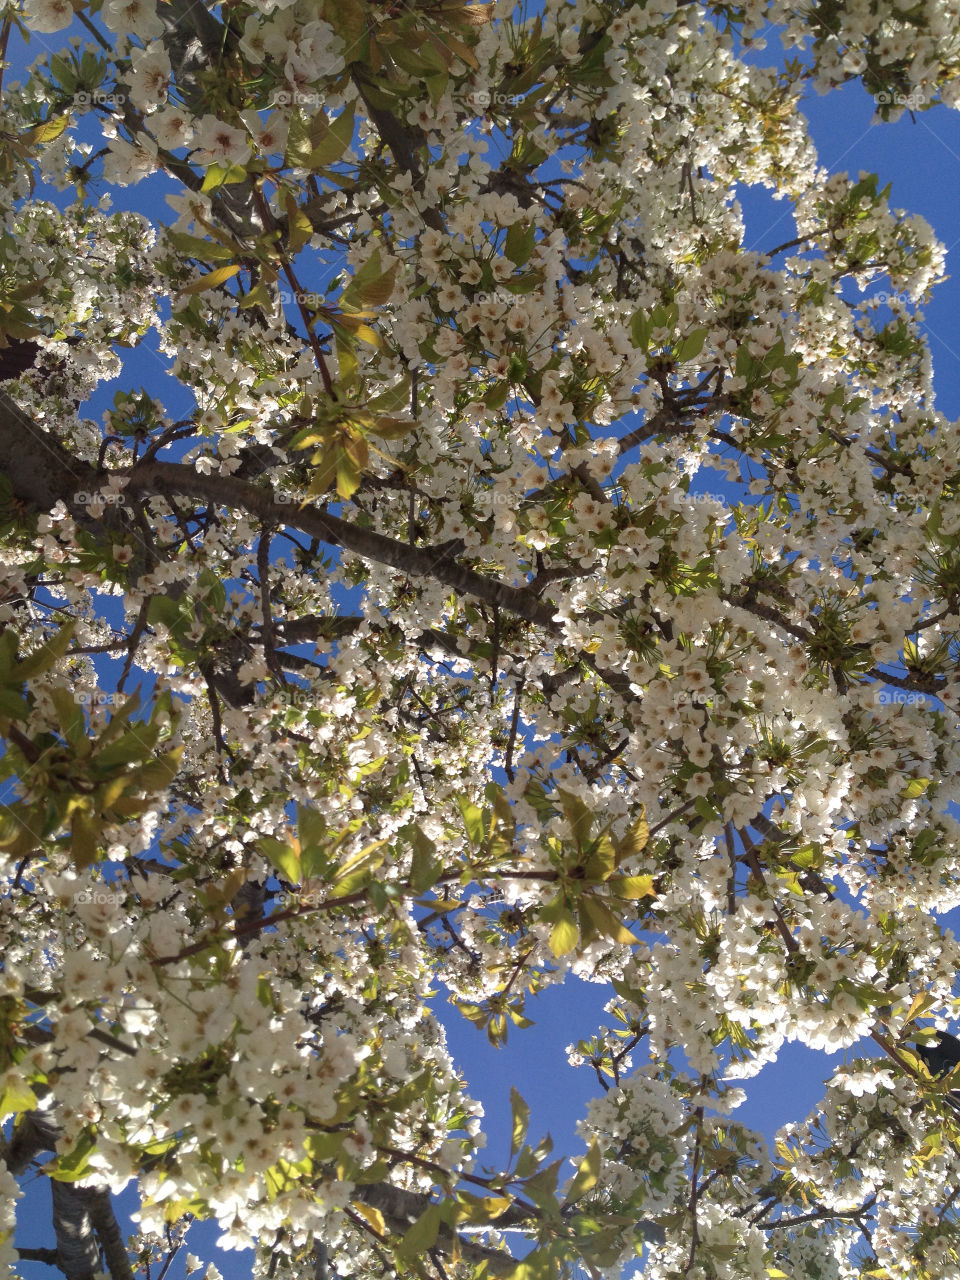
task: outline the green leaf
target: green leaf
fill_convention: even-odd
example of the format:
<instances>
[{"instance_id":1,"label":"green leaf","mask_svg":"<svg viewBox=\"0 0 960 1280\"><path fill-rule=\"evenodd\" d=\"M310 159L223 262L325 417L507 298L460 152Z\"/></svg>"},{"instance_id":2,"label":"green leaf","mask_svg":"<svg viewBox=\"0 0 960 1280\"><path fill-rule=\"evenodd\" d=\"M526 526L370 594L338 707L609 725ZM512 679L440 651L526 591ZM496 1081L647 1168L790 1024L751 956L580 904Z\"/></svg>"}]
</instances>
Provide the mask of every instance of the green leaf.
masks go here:
<instances>
[{"instance_id":1,"label":"green leaf","mask_svg":"<svg viewBox=\"0 0 960 1280\"><path fill-rule=\"evenodd\" d=\"M436 72L424 76L423 80L426 87L431 104L437 106L443 97L449 83L449 74L445 72Z\"/></svg>"},{"instance_id":2,"label":"green leaf","mask_svg":"<svg viewBox=\"0 0 960 1280\"><path fill-rule=\"evenodd\" d=\"M358 311L364 306L382 306L388 301L393 291L395 275L399 264L395 264L385 272L381 266L379 250L374 250L371 256L353 276L341 295L340 300L340 309Z\"/></svg>"},{"instance_id":3,"label":"green leaf","mask_svg":"<svg viewBox=\"0 0 960 1280\"><path fill-rule=\"evenodd\" d=\"M35 1108L38 1104L37 1098L33 1091L25 1081L17 1080L9 1080L0 1096L0 1119L5 1119L11 1115L15 1115Z\"/></svg>"},{"instance_id":4,"label":"green leaf","mask_svg":"<svg viewBox=\"0 0 960 1280\"><path fill-rule=\"evenodd\" d=\"M530 1114L530 1108L516 1088L511 1086L510 1097L512 1120L510 1157L514 1156L524 1143L528 1129Z\"/></svg>"},{"instance_id":5,"label":"green leaf","mask_svg":"<svg viewBox=\"0 0 960 1280\"><path fill-rule=\"evenodd\" d=\"M352 335L343 325L332 322L337 354L338 374L339 382L345 386L349 385L355 377L359 368L359 364L356 354L356 342Z\"/></svg>"},{"instance_id":6,"label":"green leaf","mask_svg":"<svg viewBox=\"0 0 960 1280\"><path fill-rule=\"evenodd\" d=\"M638 940L623 924L621 920L602 902L591 894L583 896L581 903L581 911L591 929L596 935L609 938L619 943L627 945L636 945Z\"/></svg>"},{"instance_id":7,"label":"green leaf","mask_svg":"<svg viewBox=\"0 0 960 1280\"><path fill-rule=\"evenodd\" d=\"M87 737L85 718L82 707L76 703L72 695L64 687L57 687L47 690L54 706L63 735L72 746L78 746L82 740L90 749Z\"/></svg>"},{"instance_id":8,"label":"green leaf","mask_svg":"<svg viewBox=\"0 0 960 1280\"><path fill-rule=\"evenodd\" d=\"M678 344L674 345L674 357L676 361L681 363L695 358L702 350L709 331L707 328L700 328L692 332Z\"/></svg>"},{"instance_id":9,"label":"green leaf","mask_svg":"<svg viewBox=\"0 0 960 1280\"><path fill-rule=\"evenodd\" d=\"M140 792L151 793L162 790L171 784L179 771L183 747L177 747L146 764L133 775L131 781Z\"/></svg>"},{"instance_id":10,"label":"green leaf","mask_svg":"<svg viewBox=\"0 0 960 1280\"><path fill-rule=\"evenodd\" d=\"M331 893L331 897L343 897L354 892L383 861L383 855L375 852L385 844L385 839L372 842L350 858L339 869L331 884L331 889L336 889L336 893ZM389 897L391 890L395 893L396 887L392 885L381 886Z\"/></svg>"},{"instance_id":11,"label":"green leaf","mask_svg":"<svg viewBox=\"0 0 960 1280\"><path fill-rule=\"evenodd\" d=\"M326 841L328 833L327 823L323 816L314 808L298 804L296 809L298 836L302 845L321 845Z\"/></svg>"},{"instance_id":12,"label":"green leaf","mask_svg":"<svg viewBox=\"0 0 960 1280\"><path fill-rule=\"evenodd\" d=\"M480 847L483 841L484 835L483 821L480 809L464 797L458 797L457 803L464 821L466 832L471 844L475 848Z\"/></svg>"},{"instance_id":13,"label":"green leaf","mask_svg":"<svg viewBox=\"0 0 960 1280\"><path fill-rule=\"evenodd\" d=\"M615 868L615 853L612 842L605 833L587 845L587 851L589 855L584 871L587 880L595 882L605 882Z\"/></svg>"},{"instance_id":14,"label":"green leaf","mask_svg":"<svg viewBox=\"0 0 960 1280\"><path fill-rule=\"evenodd\" d=\"M302 883L303 876L300 851L289 844L273 837L266 836L257 841L257 848L271 865L277 870L285 881L294 885Z\"/></svg>"},{"instance_id":15,"label":"green leaf","mask_svg":"<svg viewBox=\"0 0 960 1280\"><path fill-rule=\"evenodd\" d=\"M720 816L716 810L704 796L696 796L694 804L694 808L698 815L707 822L713 822L718 821Z\"/></svg>"},{"instance_id":16,"label":"green leaf","mask_svg":"<svg viewBox=\"0 0 960 1280\"><path fill-rule=\"evenodd\" d=\"M387 440L393 440L402 438L417 428L419 424L413 420L404 419L383 415L375 419L370 429L370 433Z\"/></svg>"},{"instance_id":17,"label":"green leaf","mask_svg":"<svg viewBox=\"0 0 960 1280\"><path fill-rule=\"evenodd\" d=\"M83 1177L88 1171L88 1160L96 1145L95 1138L89 1131L83 1131L70 1152L56 1158L44 1170L53 1180L68 1182Z\"/></svg>"},{"instance_id":18,"label":"green leaf","mask_svg":"<svg viewBox=\"0 0 960 1280\"><path fill-rule=\"evenodd\" d=\"M631 322L631 340L635 348L646 350L649 345L649 338L652 327L652 323L643 310L638 310L633 316Z\"/></svg>"},{"instance_id":19,"label":"green leaf","mask_svg":"<svg viewBox=\"0 0 960 1280\"><path fill-rule=\"evenodd\" d=\"M81 872L99 860L99 850L98 837L100 830L100 825L91 815L76 807L71 814L71 851L76 869Z\"/></svg>"},{"instance_id":20,"label":"green leaf","mask_svg":"<svg viewBox=\"0 0 960 1280\"><path fill-rule=\"evenodd\" d=\"M315 1131L308 1134L303 1140L303 1146L310 1158L317 1163L339 1159L341 1157L344 1140L350 1135L346 1132Z\"/></svg>"},{"instance_id":21,"label":"green leaf","mask_svg":"<svg viewBox=\"0 0 960 1280\"><path fill-rule=\"evenodd\" d=\"M336 486L338 498L345 502L349 501L360 485L363 473L361 468L356 461L346 449L340 447L336 452Z\"/></svg>"},{"instance_id":22,"label":"green leaf","mask_svg":"<svg viewBox=\"0 0 960 1280\"><path fill-rule=\"evenodd\" d=\"M601 1166L602 1154L598 1141L595 1137L588 1152L581 1162L577 1172L564 1201L565 1206L572 1205L593 1189L598 1180Z\"/></svg>"},{"instance_id":23,"label":"green leaf","mask_svg":"<svg viewBox=\"0 0 960 1280\"><path fill-rule=\"evenodd\" d=\"M403 1258L421 1258L435 1245L443 1219L441 1205L431 1203L404 1235L402 1239L395 1247Z\"/></svg>"},{"instance_id":24,"label":"green leaf","mask_svg":"<svg viewBox=\"0 0 960 1280\"><path fill-rule=\"evenodd\" d=\"M579 930L573 915L568 909L564 909L552 927L549 940L549 944L555 957L559 958L575 949L579 940Z\"/></svg>"},{"instance_id":25,"label":"green leaf","mask_svg":"<svg viewBox=\"0 0 960 1280\"><path fill-rule=\"evenodd\" d=\"M918 798L926 792L930 785L931 778L913 778L900 793L900 797L904 799L913 799Z\"/></svg>"},{"instance_id":26,"label":"green leaf","mask_svg":"<svg viewBox=\"0 0 960 1280\"><path fill-rule=\"evenodd\" d=\"M311 146L306 162L303 166L314 170L331 165L339 161L349 146L354 132L354 104L350 103L331 124L322 110L311 121L309 127L309 139Z\"/></svg>"},{"instance_id":27,"label":"green leaf","mask_svg":"<svg viewBox=\"0 0 960 1280\"><path fill-rule=\"evenodd\" d=\"M353 1210L365 1219L379 1240L385 1238L388 1234L385 1221L380 1210L361 1201L355 1200L350 1203Z\"/></svg>"},{"instance_id":28,"label":"green leaf","mask_svg":"<svg viewBox=\"0 0 960 1280\"><path fill-rule=\"evenodd\" d=\"M606 882L611 892L615 897L627 900L635 900L643 898L656 896L654 875L639 875L641 876L617 877L611 878Z\"/></svg>"},{"instance_id":29,"label":"green leaf","mask_svg":"<svg viewBox=\"0 0 960 1280\"><path fill-rule=\"evenodd\" d=\"M558 789L557 794L562 806L564 814L571 828L573 837L578 847L582 849L587 842L594 815L587 805L578 797L562 789Z\"/></svg>"},{"instance_id":30,"label":"green leaf","mask_svg":"<svg viewBox=\"0 0 960 1280\"><path fill-rule=\"evenodd\" d=\"M167 230L166 235L170 242L186 256L203 262L208 261L226 261L235 256L235 250L225 245L212 240L199 237L182 232L171 230Z\"/></svg>"},{"instance_id":31,"label":"green leaf","mask_svg":"<svg viewBox=\"0 0 960 1280\"><path fill-rule=\"evenodd\" d=\"M276 1165L265 1170L263 1175L267 1201L275 1200L278 1196L294 1189L304 1173L309 1172L309 1163L306 1168L302 1168L281 1157Z\"/></svg>"},{"instance_id":32,"label":"green leaf","mask_svg":"<svg viewBox=\"0 0 960 1280\"><path fill-rule=\"evenodd\" d=\"M934 997L927 991L922 991L915 995L909 1009L903 1019L902 1025L905 1026L924 1014L928 1009L936 1003Z\"/></svg>"},{"instance_id":33,"label":"green leaf","mask_svg":"<svg viewBox=\"0 0 960 1280\"><path fill-rule=\"evenodd\" d=\"M526 1180L524 1184L524 1189L526 1193L548 1217L558 1217L559 1208L555 1198L560 1169L564 1161L558 1159Z\"/></svg>"},{"instance_id":34,"label":"green leaf","mask_svg":"<svg viewBox=\"0 0 960 1280\"><path fill-rule=\"evenodd\" d=\"M507 1019L503 1013L492 1012L487 1023L487 1036L492 1046L496 1048L502 1048L507 1043L508 1027Z\"/></svg>"},{"instance_id":35,"label":"green leaf","mask_svg":"<svg viewBox=\"0 0 960 1280\"><path fill-rule=\"evenodd\" d=\"M355 48L366 32L367 12L365 4L360 0L325 0L323 7L323 15L343 41L351 56L356 56L360 51Z\"/></svg>"},{"instance_id":36,"label":"green leaf","mask_svg":"<svg viewBox=\"0 0 960 1280\"><path fill-rule=\"evenodd\" d=\"M641 806L641 813L628 828L620 841L616 843L617 859L617 864L642 852L646 846L649 839L649 828L645 814L645 807Z\"/></svg>"},{"instance_id":37,"label":"green leaf","mask_svg":"<svg viewBox=\"0 0 960 1280\"><path fill-rule=\"evenodd\" d=\"M484 393L483 402L487 408L495 411L503 407L510 395L510 382L504 381L493 385Z\"/></svg>"},{"instance_id":38,"label":"green leaf","mask_svg":"<svg viewBox=\"0 0 960 1280\"><path fill-rule=\"evenodd\" d=\"M69 117L65 114L53 117L30 129L25 139L31 144L48 142L54 140L64 132L69 122Z\"/></svg>"},{"instance_id":39,"label":"green leaf","mask_svg":"<svg viewBox=\"0 0 960 1280\"><path fill-rule=\"evenodd\" d=\"M28 720L32 711L30 703L11 689L0 689L0 712L14 720L22 722Z\"/></svg>"},{"instance_id":40,"label":"green leaf","mask_svg":"<svg viewBox=\"0 0 960 1280\"><path fill-rule=\"evenodd\" d=\"M172 631L181 618L181 610L179 602L165 595L158 595L151 599L148 606L147 621L152 626L160 623Z\"/></svg>"},{"instance_id":41,"label":"green leaf","mask_svg":"<svg viewBox=\"0 0 960 1280\"><path fill-rule=\"evenodd\" d=\"M285 205L287 213L288 240L287 245L289 256L294 256L314 236L313 225L304 211L288 193Z\"/></svg>"},{"instance_id":42,"label":"green leaf","mask_svg":"<svg viewBox=\"0 0 960 1280\"><path fill-rule=\"evenodd\" d=\"M532 224L528 226L523 223L514 223L508 228L505 239L504 250L507 258L518 267L522 266L529 260L535 245L535 229Z\"/></svg>"},{"instance_id":43,"label":"green leaf","mask_svg":"<svg viewBox=\"0 0 960 1280\"><path fill-rule=\"evenodd\" d=\"M489 1224L504 1213L514 1202L510 1195L480 1197L461 1190L456 1193L456 1201L452 1206L453 1212L447 1219L453 1226L461 1223L482 1224Z\"/></svg>"},{"instance_id":44,"label":"green leaf","mask_svg":"<svg viewBox=\"0 0 960 1280\"><path fill-rule=\"evenodd\" d=\"M235 264L216 268L198 279L190 282L179 290L180 294L192 294L199 293L218 286L240 273L240 267Z\"/></svg>"},{"instance_id":45,"label":"green leaf","mask_svg":"<svg viewBox=\"0 0 960 1280\"><path fill-rule=\"evenodd\" d=\"M436 859L436 847L422 831L419 826L413 825L410 836L413 849L411 865L410 886L414 894L422 894L432 887L438 878L443 868L442 863Z\"/></svg>"},{"instance_id":46,"label":"green leaf","mask_svg":"<svg viewBox=\"0 0 960 1280\"><path fill-rule=\"evenodd\" d=\"M201 188L201 192L205 193L217 189L222 185L239 183L245 181L248 175L244 165L231 165L215 164L207 168Z\"/></svg>"},{"instance_id":47,"label":"green leaf","mask_svg":"<svg viewBox=\"0 0 960 1280\"><path fill-rule=\"evenodd\" d=\"M562 1273L556 1270L556 1265L551 1252L545 1249L536 1249L507 1272L503 1272L499 1270L495 1273L497 1280L556 1280Z\"/></svg>"},{"instance_id":48,"label":"green leaf","mask_svg":"<svg viewBox=\"0 0 960 1280\"><path fill-rule=\"evenodd\" d=\"M78 82L77 75L73 64L61 55L52 55L49 60L49 68L61 86L66 90L67 94L75 93Z\"/></svg>"}]
</instances>

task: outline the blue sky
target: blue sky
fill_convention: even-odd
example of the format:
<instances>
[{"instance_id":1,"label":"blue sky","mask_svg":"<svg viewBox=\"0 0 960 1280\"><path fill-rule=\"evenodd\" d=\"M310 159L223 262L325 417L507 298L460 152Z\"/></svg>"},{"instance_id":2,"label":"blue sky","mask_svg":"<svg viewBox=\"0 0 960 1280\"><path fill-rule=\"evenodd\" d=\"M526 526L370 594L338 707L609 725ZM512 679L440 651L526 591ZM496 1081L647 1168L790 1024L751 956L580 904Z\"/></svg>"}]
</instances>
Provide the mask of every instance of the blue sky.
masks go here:
<instances>
[{"instance_id":1,"label":"blue sky","mask_svg":"<svg viewBox=\"0 0 960 1280\"><path fill-rule=\"evenodd\" d=\"M451 1051L468 1080L471 1094L485 1104L489 1162L502 1164L508 1152L509 1088L516 1084L531 1106L530 1134L534 1140L549 1129L558 1153L581 1149L573 1130L598 1086L590 1069L569 1067L564 1046L595 1031L606 1020L601 1009L610 989L570 982L533 999L527 1011L537 1024L524 1032L512 1027L507 1048L494 1051L484 1035L438 998L437 1012L447 1024ZM873 103L858 83L822 98L811 93L803 108L809 118L822 163L832 172L878 172L881 185L892 182L891 204L924 215L948 249L947 271L955 270L960 258L960 113L939 108L886 125L872 123ZM750 1100L737 1116L770 1135L780 1123L802 1117L822 1096L822 1083L842 1055L827 1056L792 1045L748 1087ZM923 311L934 362L938 408L952 419L960 413L960 271L941 285ZM761 251L791 238L794 230L788 204L775 202L764 191L740 192L748 229L746 247ZM88 410L97 415L110 404L117 385L131 386L142 380L152 391L163 394L164 382L159 358L147 349L130 353L122 380L102 388ZM16 1242L31 1246L51 1244L46 1179L30 1189L30 1207ZM214 1253L215 1226L201 1226L191 1233L190 1248L206 1262L215 1257L228 1280L249 1275L249 1255ZM113 192L117 206L144 208L139 188ZM22 1273L29 1279L52 1274L47 1268L26 1263ZM171 1280L181 1280L185 1249L169 1273ZM181 402L167 405L173 414L189 407L180 389ZM45 42L35 36L28 57L36 57ZM121 1198L120 1213L133 1207L130 1193ZM636 1066L644 1061L643 1047L633 1056ZM776 55L769 51L756 57L766 63ZM177 385L165 379L168 392ZM62 36L50 40L59 48Z\"/></svg>"}]
</instances>

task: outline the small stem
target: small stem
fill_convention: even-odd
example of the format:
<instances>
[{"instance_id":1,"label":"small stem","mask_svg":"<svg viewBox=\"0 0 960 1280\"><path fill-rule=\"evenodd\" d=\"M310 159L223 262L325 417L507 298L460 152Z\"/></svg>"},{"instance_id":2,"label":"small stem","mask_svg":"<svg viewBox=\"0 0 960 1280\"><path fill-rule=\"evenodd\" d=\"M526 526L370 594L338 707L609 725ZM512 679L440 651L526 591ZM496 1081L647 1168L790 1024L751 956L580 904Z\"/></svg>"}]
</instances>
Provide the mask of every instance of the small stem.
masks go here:
<instances>
[{"instance_id":1,"label":"small stem","mask_svg":"<svg viewBox=\"0 0 960 1280\"><path fill-rule=\"evenodd\" d=\"M521 693L524 685L524 681L521 677L517 684L508 742L505 757L504 770L511 784L515 781L515 771L513 765L513 756L516 743L519 722Z\"/></svg>"},{"instance_id":2,"label":"small stem","mask_svg":"<svg viewBox=\"0 0 960 1280\"><path fill-rule=\"evenodd\" d=\"M280 257L283 271L291 287L310 344L327 394L333 400L337 399L331 376L309 315L303 300L303 291L284 250L278 247L277 251ZM269 229L275 228L276 224L261 188L254 186L254 197L265 227Z\"/></svg>"},{"instance_id":3,"label":"small stem","mask_svg":"<svg viewBox=\"0 0 960 1280\"><path fill-rule=\"evenodd\" d=\"M691 1180L691 1188L688 1206L691 1217L691 1239L689 1256L683 1273L688 1275L695 1265L697 1248L700 1242L698 1226L698 1183L701 1148L701 1134L704 1111L703 1107L698 1107L695 1113L697 1121L696 1137L692 1159Z\"/></svg>"}]
</instances>

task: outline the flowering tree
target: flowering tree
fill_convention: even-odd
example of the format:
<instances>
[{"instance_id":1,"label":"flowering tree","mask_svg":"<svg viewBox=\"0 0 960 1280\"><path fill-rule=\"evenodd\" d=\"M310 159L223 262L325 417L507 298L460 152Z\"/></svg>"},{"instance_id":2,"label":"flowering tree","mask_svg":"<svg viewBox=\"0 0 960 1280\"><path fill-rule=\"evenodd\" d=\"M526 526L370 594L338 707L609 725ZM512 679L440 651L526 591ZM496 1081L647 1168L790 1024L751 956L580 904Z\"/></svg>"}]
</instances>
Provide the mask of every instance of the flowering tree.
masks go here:
<instances>
[{"instance_id":1,"label":"flowering tree","mask_svg":"<svg viewBox=\"0 0 960 1280\"><path fill-rule=\"evenodd\" d=\"M215 1217L226 1248L256 1244L258 1275L533 1279L640 1271L650 1279L960 1275L960 1130L949 1088L913 1047L953 1020L960 947L934 916L960 903L960 831L944 810L959 776L960 432L936 411L917 307L942 272L943 252L924 221L891 208L877 178L822 172L796 102L859 76L884 117L960 98L957 4L557 3L525 16L508 3L239 0L210 9L189 0L27 0L4 11L2 44L45 35L25 84L4 83L0 151L0 672L2 921L3 1261L46 1260L70 1279L130 1276L175 1251L191 1218ZM528 1131L523 1089L514 1092L510 1167L484 1165L478 1107L453 1068L430 998L438 982L496 1045L528 1026L531 995L572 975L608 987L610 1025L571 1050L599 1080L572 1163ZM830 1050L868 1038L874 1052L834 1075L816 1113L780 1131L774 1152L734 1114L747 1080L791 1041ZM794 215L795 236L747 253L736 184L766 186ZM100 426L83 415L84 400L148 336L162 357L153 387L125 386ZM13 1241L18 1177L39 1169L53 1190L50 1239ZM768 20L799 56L776 70L743 60ZM137 1179L138 1235L124 1240L110 1197Z\"/></svg>"}]
</instances>

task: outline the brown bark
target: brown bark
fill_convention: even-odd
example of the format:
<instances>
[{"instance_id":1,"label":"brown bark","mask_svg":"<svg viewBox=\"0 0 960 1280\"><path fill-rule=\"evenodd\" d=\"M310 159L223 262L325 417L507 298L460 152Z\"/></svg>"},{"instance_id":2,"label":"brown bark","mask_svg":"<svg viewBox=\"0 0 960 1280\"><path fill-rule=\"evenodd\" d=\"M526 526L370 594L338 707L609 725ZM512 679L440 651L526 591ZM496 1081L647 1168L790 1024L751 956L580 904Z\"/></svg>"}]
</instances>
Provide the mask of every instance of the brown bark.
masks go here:
<instances>
[{"instance_id":1,"label":"brown bark","mask_svg":"<svg viewBox=\"0 0 960 1280\"><path fill-rule=\"evenodd\" d=\"M55 1248L20 1250L21 1257L47 1262L57 1267L68 1280L91 1280L100 1269L100 1247L103 1252L112 1280L133 1280L134 1275L108 1190L76 1186L50 1178L52 1205L52 1224L57 1244ZM14 1129L9 1142L0 1149L0 1157L14 1176L21 1176L41 1153L54 1150L59 1132L49 1113L33 1111L24 1113Z\"/></svg>"}]
</instances>

